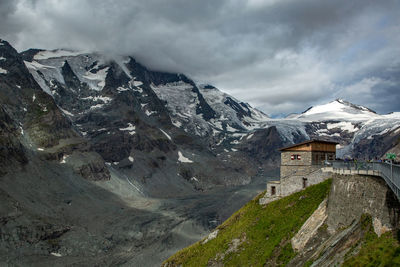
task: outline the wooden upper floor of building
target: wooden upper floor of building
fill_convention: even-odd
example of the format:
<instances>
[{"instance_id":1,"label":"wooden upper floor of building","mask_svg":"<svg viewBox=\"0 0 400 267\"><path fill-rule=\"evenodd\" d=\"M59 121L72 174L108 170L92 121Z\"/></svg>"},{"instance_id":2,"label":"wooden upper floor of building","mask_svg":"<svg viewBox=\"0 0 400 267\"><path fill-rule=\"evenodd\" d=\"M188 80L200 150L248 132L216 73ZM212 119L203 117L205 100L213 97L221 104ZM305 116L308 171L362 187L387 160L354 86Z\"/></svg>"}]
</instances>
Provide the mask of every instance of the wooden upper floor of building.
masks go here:
<instances>
[{"instance_id":1,"label":"wooden upper floor of building","mask_svg":"<svg viewBox=\"0 0 400 267\"><path fill-rule=\"evenodd\" d=\"M314 152L331 152L335 153L336 152L336 148L337 142L320 140L309 140L307 141L289 146L279 149L282 152L293 151Z\"/></svg>"}]
</instances>

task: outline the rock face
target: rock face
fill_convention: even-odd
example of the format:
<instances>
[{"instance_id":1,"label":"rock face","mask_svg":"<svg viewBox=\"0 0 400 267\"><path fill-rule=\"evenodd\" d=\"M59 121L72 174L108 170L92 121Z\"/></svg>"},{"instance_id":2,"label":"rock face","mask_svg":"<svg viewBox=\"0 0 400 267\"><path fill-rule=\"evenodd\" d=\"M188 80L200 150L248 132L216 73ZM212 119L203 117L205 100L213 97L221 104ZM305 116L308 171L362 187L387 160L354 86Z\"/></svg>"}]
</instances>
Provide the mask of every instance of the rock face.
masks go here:
<instances>
[{"instance_id":1,"label":"rock face","mask_svg":"<svg viewBox=\"0 0 400 267\"><path fill-rule=\"evenodd\" d=\"M294 249L299 253L289 264L289 266L299 266L310 260L314 262L313 266L326 266L339 265L344 261L345 257L354 247L358 246L360 241L369 229L365 228L367 224L368 218L370 218L370 225L378 236L386 232L394 229L398 229L400 216L400 203L391 190L385 183L382 178L370 176L352 175L334 175L330 193L329 196L306 222L291 241Z\"/></svg>"},{"instance_id":2,"label":"rock face","mask_svg":"<svg viewBox=\"0 0 400 267\"><path fill-rule=\"evenodd\" d=\"M64 156L67 152L73 150L78 152L91 151L90 145L86 139L82 138L76 130L71 122L60 110L51 96L44 92L29 72L23 61L22 57L5 41L0 41L1 68L6 70L2 75L0 82L0 99L2 122L2 131L3 155L8 158L7 155L11 156L8 160L14 159L18 162L22 163L26 162L29 157L37 153L49 160L58 160ZM85 178L90 177L97 180L105 179L109 179L109 173L101 157L97 157L95 162L91 162L88 157L86 164L86 171L82 174ZM80 145L74 147L72 143L79 143ZM97 165L96 171L92 166ZM65 146L61 143L68 144Z\"/></svg>"},{"instance_id":3,"label":"rock face","mask_svg":"<svg viewBox=\"0 0 400 267\"><path fill-rule=\"evenodd\" d=\"M382 229L390 229L397 226L397 212L393 210L398 210L400 206L397 201L392 192L387 186L383 179L377 177L373 177L354 175L350 175L340 176L334 176L332 190L328 202L328 212L329 216L327 222L329 232L334 232L341 228L348 226L355 220L359 220L362 214L366 213L371 215L373 220L383 226L374 230L378 235L382 234Z\"/></svg>"},{"instance_id":4,"label":"rock face","mask_svg":"<svg viewBox=\"0 0 400 267\"><path fill-rule=\"evenodd\" d=\"M296 251L302 251L310 239L315 236L317 232L319 227L321 227L327 218L327 202L328 201L324 200L317 209L307 220L301 228L297 233L291 240L292 248Z\"/></svg>"}]
</instances>

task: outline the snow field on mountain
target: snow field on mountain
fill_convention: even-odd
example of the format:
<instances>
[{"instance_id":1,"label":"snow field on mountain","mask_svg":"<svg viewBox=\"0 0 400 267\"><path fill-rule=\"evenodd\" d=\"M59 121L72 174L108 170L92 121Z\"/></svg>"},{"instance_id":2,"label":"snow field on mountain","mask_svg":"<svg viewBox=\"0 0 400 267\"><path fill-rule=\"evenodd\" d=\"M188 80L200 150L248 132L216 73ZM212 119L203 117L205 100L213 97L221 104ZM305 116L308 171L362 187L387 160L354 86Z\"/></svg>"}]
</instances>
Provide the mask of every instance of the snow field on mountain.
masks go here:
<instances>
[{"instance_id":1,"label":"snow field on mountain","mask_svg":"<svg viewBox=\"0 0 400 267\"><path fill-rule=\"evenodd\" d=\"M136 127L133 125L131 124L133 123L128 123L128 126L125 128L119 128L120 131L128 131L130 135L134 135L136 133L135 131Z\"/></svg>"},{"instance_id":2,"label":"snow field on mountain","mask_svg":"<svg viewBox=\"0 0 400 267\"><path fill-rule=\"evenodd\" d=\"M359 128L355 127L354 126L351 122L347 122L343 121L344 122L332 123L327 123L327 129L334 129L338 128L342 130L342 131L353 132L357 131L358 129Z\"/></svg>"},{"instance_id":3,"label":"snow field on mountain","mask_svg":"<svg viewBox=\"0 0 400 267\"><path fill-rule=\"evenodd\" d=\"M81 77L83 78L90 81L95 81L95 83L89 82L88 83L91 88L91 89L95 90L100 91L104 88L105 84L105 78L106 78L109 67L107 67L99 70L95 73L88 71Z\"/></svg>"},{"instance_id":4,"label":"snow field on mountain","mask_svg":"<svg viewBox=\"0 0 400 267\"><path fill-rule=\"evenodd\" d=\"M54 50L50 51L46 50L38 52L34 57L35 60L40 60L52 58L67 57L80 55L81 54L85 52L79 51L71 51L59 49L60 50Z\"/></svg>"},{"instance_id":5,"label":"snow field on mountain","mask_svg":"<svg viewBox=\"0 0 400 267\"><path fill-rule=\"evenodd\" d=\"M306 121L322 121L333 120L340 121L338 120L351 121L362 121L369 120L381 116L373 112L362 106L354 105L351 104L339 99L325 104L316 106L311 108L305 112L301 114L295 115L290 115L291 119L298 119Z\"/></svg>"},{"instance_id":6,"label":"snow field on mountain","mask_svg":"<svg viewBox=\"0 0 400 267\"><path fill-rule=\"evenodd\" d=\"M178 151L178 161L182 163L193 163L193 161L183 155L181 151Z\"/></svg>"}]
</instances>

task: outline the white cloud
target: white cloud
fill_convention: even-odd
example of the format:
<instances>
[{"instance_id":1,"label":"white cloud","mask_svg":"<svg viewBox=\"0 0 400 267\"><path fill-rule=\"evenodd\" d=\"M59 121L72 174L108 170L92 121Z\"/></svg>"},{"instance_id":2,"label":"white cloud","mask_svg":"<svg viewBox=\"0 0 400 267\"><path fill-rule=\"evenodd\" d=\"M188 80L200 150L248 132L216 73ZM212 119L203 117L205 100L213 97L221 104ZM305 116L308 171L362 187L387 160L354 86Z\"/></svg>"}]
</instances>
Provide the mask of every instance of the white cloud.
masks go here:
<instances>
[{"instance_id":1,"label":"white cloud","mask_svg":"<svg viewBox=\"0 0 400 267\"><path fill-rule=\"evenodd\" d=\"M391 98L384 98L390 94L372 92L370 98L362 97L365 106L376 105L377 110L383 112L400 108L393 99L398 100L400 93L394 90L394 84L399 85L398 77L400 46L400 10L396 0L379 1L349 0L320 1L316 0L249 0L245 1L235 0L199 0L189 1L179 0L117 1L71 0L67 1L45 0L3 0L0 4L0 14L3 20L0 26L0 37L9 41L19 50L30 48L67 48L104 51L117 54L130 54L151 69L186 73L195 80L212 83L224 91L261 108L268 113L285 113L302 110L313 104L340 96L349 100L354 99L357 91L369 91L371 80L378 79L392 82L373 85L376 91L391 92Z\"/></svg>"}]
</instances>

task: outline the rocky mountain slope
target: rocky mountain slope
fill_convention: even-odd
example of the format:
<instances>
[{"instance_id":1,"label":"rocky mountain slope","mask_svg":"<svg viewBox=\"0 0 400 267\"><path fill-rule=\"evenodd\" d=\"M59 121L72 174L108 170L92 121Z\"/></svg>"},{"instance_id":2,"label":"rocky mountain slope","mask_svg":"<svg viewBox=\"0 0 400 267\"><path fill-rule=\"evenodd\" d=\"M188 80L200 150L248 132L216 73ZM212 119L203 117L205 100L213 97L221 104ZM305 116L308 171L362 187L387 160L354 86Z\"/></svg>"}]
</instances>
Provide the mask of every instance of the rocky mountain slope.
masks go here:
<instances>
[{"instance_id":1,"label":"rocky mountain slope","mask_svg":"<svg viewBox=\"0 0 400 267\"><path fill-rule=\"evenodd\" d=\"M341 155L379 157L398 143L400 122L399 114L379 115L367 109L339 100L329 103L333 108L320 113L321 107L315 107L302 114L283 119L272 119L261 112L210 85L198 85L185 75L151 71L131 57L119 57L93 53L59 50L51 51L32 49L19 53L6 41L0 39L0 186L2 206L0 212L0 261L25 265L39 260L50 265L66 263L82 265L95 262L99 264L150 263L146 257L157 251L160 258L154 258L150 265L158 263L178 249L189 244L222 221L253 196L276 171L279 164L278 148L311 138L328 138L341 142ZM17 248L22 249L24 258L19 257Z\"/></svg>"},{"instance_id":2,"label":"rocky mountain slope","mask_svg":"<svg viewBox=\"0 0 400 267\"><path fill-rule=\"evenodd\" d=\"M279 165L279 155L276 150L282 146L312 138L333 140L341 143L337 154L341 157L358 157L367 158L380 157L395 144L400 134L400 114L380 115L369 109L339 99L324 105L313 107L300 114L293 114L284 119L271 119L265 114L209 85L198 85L183 74L176 74L151 71L130 57L112 57L96 53L86 53L62 50L48 51L32 49L21 53L24 63L41 88L50 95L81 136L88 139L96 152L100 154L106 162L121 170L126 174L132 176L132 168L139 183L152 180L146 187L154 194L160 194L158 185L167 183L171 188L181 183L176 180L177 174L194 188L204 190L215 184L235 184L248 183L257 170L270 169ZM214 174L216 170L221 173L217 178ZM146 171L149 166L153 171Z\"/></svg>"}]
</instances>

